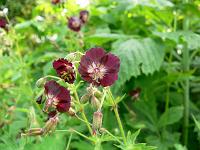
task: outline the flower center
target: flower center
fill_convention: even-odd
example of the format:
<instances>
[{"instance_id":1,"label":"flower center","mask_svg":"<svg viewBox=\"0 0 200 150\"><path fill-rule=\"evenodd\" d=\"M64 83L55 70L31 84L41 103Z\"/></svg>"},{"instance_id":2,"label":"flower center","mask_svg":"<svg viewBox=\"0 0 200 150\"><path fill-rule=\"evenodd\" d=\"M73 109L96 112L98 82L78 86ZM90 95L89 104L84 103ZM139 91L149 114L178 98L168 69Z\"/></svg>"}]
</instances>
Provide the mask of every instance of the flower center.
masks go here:
<instances>
[{"instance_id":1,"label":"flower center","mask_svg":"<svg viewBox=\"0 0 200 150\"><path fill-rule=\"evenodd\" d=\"M107 70L104 65L101 65L103 64L93 62L88 68L88 70L89 76L93 78L93 81L94 79L97 83L98 81L98 80L103 78L106 73Z\"/></svg>"}]
</instances>

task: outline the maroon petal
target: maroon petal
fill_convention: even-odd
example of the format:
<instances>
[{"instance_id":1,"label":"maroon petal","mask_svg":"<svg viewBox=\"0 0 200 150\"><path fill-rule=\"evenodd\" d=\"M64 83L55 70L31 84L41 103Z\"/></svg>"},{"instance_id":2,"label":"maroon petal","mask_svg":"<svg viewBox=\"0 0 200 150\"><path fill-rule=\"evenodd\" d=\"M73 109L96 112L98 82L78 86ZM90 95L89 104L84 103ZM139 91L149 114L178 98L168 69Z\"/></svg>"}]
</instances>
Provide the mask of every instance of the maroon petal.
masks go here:
<instances>
[{"instance_id":1,"label":"maroon petal","mask_svg":"<svg viewBox=\"0 0 200 150\"><path fill-rule=\"evenodd\" d=\"M58 103L56 107L57 111L62 112L67 112L69 109L70 105L67 103L59 103L59 105Z\"/></svg>"},{"instance_id":2,"label":"maroon petal","mask_svg":"<svg viewBox=\"0 0 200 150\"><path fill-rule=\"evenodd\" d=\"M110 53L106 54L101 60L101 64L104 64L105 68L106 66L107 72L108 73L115 73L119 72L120 64L120 59L116 56Z\"/></svg>"},{"instance_id":3,"label":"maroon petal","mask_svg":"<svg viewBox=\"0 0 200 150\"><path fill-rule=\"evenodd\" d=\"M85 57L86 61L90 61L90 63L93 62L99 62L102 57L106 54L105 50L102 48L92 48L86 52Z\"/></svg>"},{"instance_id":4,"label":"maroon petal","mask_svg":"<svg viewBox=\"0 0 200 150\"><path fill-rule=\"evenodd\" d=\"M118 74L116 73L108 73L108 75L107 73L101 81L100 79L100 84L104 87L111 86L113 83L114 85L114 83L118 78Z\"/></svg>"},{"instance_id":5,"label":"maroon petal","mask_svg":"<svg viewBox=\"0 0 200 150\"><path fill-rule=\"evenodd\" d=\"M57 96L59 94L60 90L60 88L59 90L60 86L56 81L52 80L51 80L47 82L46 82L44 86L45 90L45 94L48 95L46 96L51 98Z\"/></svg>"}]
</instances>

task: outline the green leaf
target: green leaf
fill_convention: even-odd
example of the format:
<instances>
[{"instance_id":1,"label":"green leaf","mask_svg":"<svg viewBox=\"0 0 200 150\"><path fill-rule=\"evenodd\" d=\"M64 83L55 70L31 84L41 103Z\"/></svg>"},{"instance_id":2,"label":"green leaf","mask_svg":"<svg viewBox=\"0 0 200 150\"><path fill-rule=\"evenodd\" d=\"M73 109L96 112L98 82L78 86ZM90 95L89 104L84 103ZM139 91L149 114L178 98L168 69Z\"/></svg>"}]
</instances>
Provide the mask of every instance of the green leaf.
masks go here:
<instances>
[{"instance_id":1,"label":"green leaf","mask_svg":"<svg viewBox=\"0 0 200 150\"><path fill-rule=\"evenodd\" d=\"M107 33L97 33L95 34L87 37L84 39L90 42L94 42L92 43L98 44L100 45L105 43L111 41L124 38L126 38L129 36L122 34Z\"/></svg>"},{"instance_id":2,"label":"green leaf","mask_svg":"<svg viewBox=\"0 0 200 150\"><path fill-rule=\"evenodd\" d=\"M119 79L116 83L115 87L119 88L122 85L133 76L136 77L142 74L143 73L147 75L153 73L157 70L159 70L164 58L164 51L162 46L159 42L153 41L155 40L148 38L144 38L146 39L131 39L124 42L121 42L117 44L115 44L113 53L119 56L121 63L119 75Z\"/></svg>"},{"instance_id":3,"label":"green leaf","mask_svg":"<svg viewBox=\"0 0 200 150\"><path fill-rule=\"evenodd\" d=\"M181 106L175 106L177 107L173 107L169 108L169 109L168 111L163 113L160 118L158 123L158 127L160 127L160 128L165 126L168 125L172 124L179 121L183 116L183 107Z\"/></svg>"},{"instance_id":4,"label":"green leaf","mask_svg":"<svg viewBox=\"0 0 200 150\"><path fill-rule=\"evenodd\" d=\"M192 116L197 128L199 129L200 132L200 122L198 121L197 120L194 116Z\"/></svg>"},{"instance_id":5,"label":"green leaf","mask_svg":"<svg viewBox=\"0 0 200 150\"><path fill-rule=\"evenodd\" d=\"M187 43L189 49L195 49L200 48L200 35L197 34L193 32L189 31L177 31L177 32L161 33L157 32L155 33L156 35L161 37L165 39L166 38L176 42L177 44L182 36L183 40Z\"/></svg>"}]
</instances>

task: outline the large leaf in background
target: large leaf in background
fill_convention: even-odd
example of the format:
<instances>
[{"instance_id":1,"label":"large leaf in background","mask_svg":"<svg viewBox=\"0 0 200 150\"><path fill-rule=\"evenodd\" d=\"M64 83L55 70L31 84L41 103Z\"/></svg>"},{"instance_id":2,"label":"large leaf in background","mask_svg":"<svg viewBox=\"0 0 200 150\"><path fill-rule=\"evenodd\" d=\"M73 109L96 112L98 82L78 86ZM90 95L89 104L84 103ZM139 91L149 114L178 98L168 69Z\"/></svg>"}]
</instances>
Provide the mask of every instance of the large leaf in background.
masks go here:
<instances>
[{"instance_id":1,"label":"large leaf in background","mask_svg":"<svg viewBox=\"0 0 200 150\"><path fill-rule=\"evenodd\" d=\"M165 38L175 41L177 43L178 43L180 38L183 38L186 43L188 44L188 48L191 49L195 49L200 48L200 35L190 31L178 31L176 32L170 32L164 33L156 32L155 35L162 37L160 38Z\"/></svg>"},{"instance_id":2,"label":"large leaf in background","mask_svg":"<svg viewBox=\"0 0 200 150\"><path fill-rule=\"evenodd\" d=\"M163 61L164 57L164 50L162 46L159 42L153 41L155 40L148 38L144 38L146 39L131 39L124 42L122 42L118 43L113 46L114 49L113 53L120 57L121 63L119 75L119 79L116 84L116 88L118 88L122 85L133 76L136 77L142 74L143 73L147 75L152 73L159 69Z\"/></svg>"},{"instance_id":3,"label":"large leaf in background","mask_svg":"<svg viewBox=\"0 0 200 150\"><path fill-rule=\"evenodd\" d=\"M129 36L122 34L107 33L97 33L95 34L87 37L84 39L90 42L92 42L98 45L104 44L104 43L115 40L123 38L127 38Z\"/></svg>"},{"instance_id":4,"label":"large leaf in background","mask_svg":"<svg viewBox=\"0 0 200 150\"><path fill-rule=\"evenodd\" d=\"M161 116L159 121L158 124L159 127L164 127L164 126L172 124L179 121L183 116L183 107L181 106L176 106L178 107L174 107L168 108L170 109L166 112L161 115L163 116Z\"/></svg>"}]
</instances>

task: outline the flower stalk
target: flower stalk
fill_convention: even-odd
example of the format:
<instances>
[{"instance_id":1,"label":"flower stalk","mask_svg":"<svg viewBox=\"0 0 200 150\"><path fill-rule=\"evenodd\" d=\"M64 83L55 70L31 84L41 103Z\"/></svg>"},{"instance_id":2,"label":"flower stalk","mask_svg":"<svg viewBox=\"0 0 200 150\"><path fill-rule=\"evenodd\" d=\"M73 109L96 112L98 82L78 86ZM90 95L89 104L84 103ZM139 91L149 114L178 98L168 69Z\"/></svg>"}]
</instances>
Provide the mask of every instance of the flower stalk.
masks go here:
<instances>
[{"instance_id":1,"label":"flower stalk","mask_svg":"<svg viewBox=\"0 0 200 150\"><path fill-rule=\"evenodd\" d=\"M74 94L75 98L80 105L81 107L81 115L83 119L86 124L91 135L93 134L92 129L88 120L85 114L84 107L82 107L80 101L76 90L74 90Z\"/></svg>"},{"instance_id":2,"label":"flower stalk","mask_svg":"<svg viewBox=\"0 0 200 150\"><path fill-rule=\"evenodd\" d=\"M108 90L108 94L110 95L112 101L113 107L114 112L117 120L120 131L125 145L127 144L127 142L125 134L121 120L119 114L117 106L117 104L116 104L111 92L109 88Z\"/></svg>"},{"instance_id":3,"label":"flower stalk","mask_svg":"<svg viewBox=\"0 0 200 150\"><path fill-rule=\"evenodd\" d=\"M184 88L183 86L184 92L184 116L183 133L183 141L184 145L187 145L188 141L188 134L189 118L189 98L190 100L189 91L190 86L189 82L189 78L185 79L184 84ZM182 60L183 66L183 70L184 72L188 72L190 68L190 62L189 49L186 47L184 47L183 55ZM189 29L189 19L186 15L186 17L183 21L183 30L186 31ZM183 0L183 3L187 3L190 1L188 0Z\"/></svg>"}]
</instances>

